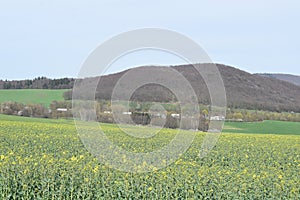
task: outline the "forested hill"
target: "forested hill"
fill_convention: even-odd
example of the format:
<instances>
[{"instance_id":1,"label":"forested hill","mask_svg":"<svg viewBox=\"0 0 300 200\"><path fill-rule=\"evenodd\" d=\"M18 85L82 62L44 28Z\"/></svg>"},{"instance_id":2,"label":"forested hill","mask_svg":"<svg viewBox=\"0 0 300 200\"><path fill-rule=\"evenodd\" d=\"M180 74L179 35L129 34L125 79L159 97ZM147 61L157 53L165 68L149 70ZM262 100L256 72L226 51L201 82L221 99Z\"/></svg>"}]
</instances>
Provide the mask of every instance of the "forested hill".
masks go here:
<instances>
[{"instance_id":1,"label":"forested hill","mask_svg":"<svg viewBox=\"0 0 300 200\"><path fill-rule=\"evenodd\" d=\"M280 111L289 111L300 112L300 86L295 85L281 80L248 73L239 69L224 65L217 64L225 86L228 106L232 108L257 109L282 112ZM176 98L171 91L158 85L145 85L134 92L132 96L132 100L141 101L150 101L163 102L176 101ZM209 104L210 100L209 94L205 83L201 76L196 72L192 65L182 65L178 66L171 66L181 73L191 84L200 102L198 103ZM96 94L96 98L109 100L111 96L114 86L126 71L118 73L104 76L100 79L100 83ZM96 78L91 78L90 82L96 81ZM161 68L162 71L164 67L154 66L157 68ZM140 73L139 76L143 76ZM87 83L90 81L84 81Z\"/></svg>"}]
</instances>

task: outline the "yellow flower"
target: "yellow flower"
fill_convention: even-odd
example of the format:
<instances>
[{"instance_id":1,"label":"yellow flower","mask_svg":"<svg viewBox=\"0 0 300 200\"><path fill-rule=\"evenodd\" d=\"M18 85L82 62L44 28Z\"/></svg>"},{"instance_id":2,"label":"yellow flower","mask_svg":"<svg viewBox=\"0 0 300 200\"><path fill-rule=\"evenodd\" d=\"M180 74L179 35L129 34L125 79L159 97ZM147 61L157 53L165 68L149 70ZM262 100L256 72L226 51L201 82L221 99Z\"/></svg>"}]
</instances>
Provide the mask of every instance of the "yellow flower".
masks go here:
<instances>
[{"instance_id":1,"label":"yellow flower","mask_svg":"<svg viewBox=\"0 0 300 200\"><path fill-rule=\"evenodd\" d=\"M71 159L71 161L76 161L78 159L74 156L72 156Z\"/></svg>"},{"instance_id":2,"label":"yellow flower","mask_svg":"<svg viewBox=\"0 0 300 200\"><path fill-rule=\"evenodd\" d=\"M97 173L98 171L98 166L96 166L93 170L94 173Z\"/></svg>"}]
</instances>

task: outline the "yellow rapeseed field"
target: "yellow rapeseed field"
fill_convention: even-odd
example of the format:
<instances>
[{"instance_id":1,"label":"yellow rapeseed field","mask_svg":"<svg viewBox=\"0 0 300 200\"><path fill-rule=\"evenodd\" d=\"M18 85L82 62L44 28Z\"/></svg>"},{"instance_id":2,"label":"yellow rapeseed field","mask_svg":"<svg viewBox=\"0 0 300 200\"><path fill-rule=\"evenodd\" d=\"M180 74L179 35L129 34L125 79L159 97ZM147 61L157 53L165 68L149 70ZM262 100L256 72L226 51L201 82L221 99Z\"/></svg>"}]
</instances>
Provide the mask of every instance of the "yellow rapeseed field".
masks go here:
<instances>
[{"instance_id":1,"label":"yellow rapeseed field","mask_svg":"<svg viewBox=\"0 0 300 200\"><path fill-rule=\"evenodd\" d=\"M163 169L150 173L126 173L111 169L99 163L84 147L80 140L73 123L69 121L41 120L22 120L2 117L0 123L0 199L205 199L300 199L300 137L295 135L222 134L217 145L209 155L202 160L198 156L204 133L199 132L189 150L177 161ZM103 124L103 128L112 135L108 136L117 144L132 151L149 151L165 145L174 135L174 130L165 129L155 137L146 142L139 140L135 141L130 137L123 137L116 125Z\"/></svg>"}]
</instances>

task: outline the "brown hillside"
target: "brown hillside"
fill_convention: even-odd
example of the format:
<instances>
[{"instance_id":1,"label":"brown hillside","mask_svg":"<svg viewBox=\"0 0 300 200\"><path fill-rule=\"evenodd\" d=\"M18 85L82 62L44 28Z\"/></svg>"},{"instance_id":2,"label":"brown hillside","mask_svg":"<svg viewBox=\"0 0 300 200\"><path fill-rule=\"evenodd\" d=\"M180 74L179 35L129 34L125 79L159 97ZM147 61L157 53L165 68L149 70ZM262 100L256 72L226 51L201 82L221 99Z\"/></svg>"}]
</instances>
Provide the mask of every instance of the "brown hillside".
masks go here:
<instances>
[{"instance_id":1,"label":"brown hillside","mask_svg":"<svg viewBox=\"0 0 300 200\"><path fill-rule=\"evenodd\" d=\"M244 71L228 66L217 64L217 66L221 74L225 87L227 95L227 102L229 107L238 108L257 109L277 111L291 111L300 112L300 87L290 83L276 79L248 73ZM158 85L145 85L137 90L133 95L131 99L141 101L156 101L161 102L176 101L176 99L170 90ZM171 66L178 71L190 82L198 97L200 103L209 104L210 100L207 89L203 79L195 70L192 65L182 65L178 66ZM99 99L110 99L114 87L117 82L126 72L127 70L122 72L101 77L96 96ZM164 67L156 67L157 68L164 69ZM203 64L207 66L211 64Z\"/></svg>"}]
</instances>

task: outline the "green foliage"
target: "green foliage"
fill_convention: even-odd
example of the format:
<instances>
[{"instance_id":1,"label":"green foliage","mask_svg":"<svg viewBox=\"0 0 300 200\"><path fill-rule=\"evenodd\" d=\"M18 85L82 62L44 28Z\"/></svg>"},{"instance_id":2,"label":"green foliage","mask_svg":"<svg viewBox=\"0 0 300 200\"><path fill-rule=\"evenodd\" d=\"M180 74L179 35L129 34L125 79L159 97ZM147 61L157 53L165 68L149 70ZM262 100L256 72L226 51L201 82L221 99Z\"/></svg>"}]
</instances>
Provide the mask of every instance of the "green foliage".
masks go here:
<instances>
[{"instance_id":1,"label":"green foliage","mask_svg":"<svg viewBox=\"0 0 300 200\"><path fill-rule=\"evenodd\" d=\"M79 139L73 123L66 120L57 120L25 118L10 116L0 115L0 199L7 199L300 199L300 182L299 175L300 159L299 155L300 147L300 137L295 135L222 134L216 146L210 154L203 159L199 158L198 153L203 140L204 133L199 132L190 148L179 160L163 169L151 173L135 174L122 172L110 169L100 163L90 154L86 150ZM176 130L164 129L158 135L147 142L124 135L116 125L108 124L102 124L102 128L109 133L110 138L117 144L134 151L148 151L165 145L176 134Z\"/></svg>"},{"instance_id":2,"label":"green foliage","mask_svg":"<svg viewBox=\"0 0 300 200\"><path fill-rule=\"evenodd\" d=\"M300 122L300 113L288 112L284 112L278 113L280 112L275 112L256 110L255 110L235 109L229 109L227 110L226 119L229 121L234 121L240 119L241 119L246 122L253 122L267 120L285 121Z\"/></svg>"}]
</instances>

